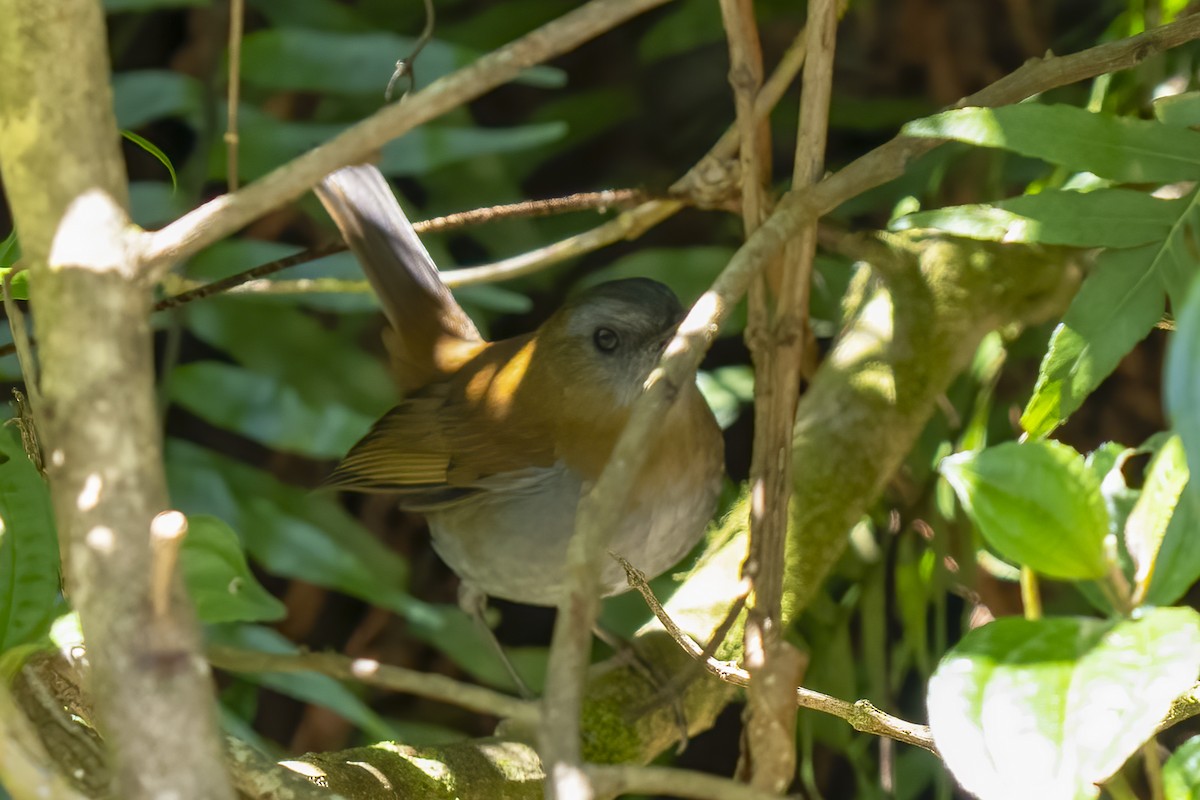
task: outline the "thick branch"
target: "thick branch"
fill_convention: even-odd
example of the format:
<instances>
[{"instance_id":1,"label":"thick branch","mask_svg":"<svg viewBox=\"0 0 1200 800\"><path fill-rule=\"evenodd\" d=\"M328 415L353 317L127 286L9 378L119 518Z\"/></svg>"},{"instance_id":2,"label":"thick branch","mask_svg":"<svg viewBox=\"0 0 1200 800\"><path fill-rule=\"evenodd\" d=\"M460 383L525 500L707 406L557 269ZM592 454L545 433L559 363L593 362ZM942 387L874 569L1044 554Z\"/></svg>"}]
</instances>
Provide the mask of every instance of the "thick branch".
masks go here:
<instances>
[{"instance_id":1,"label":"thick branch","mask_svg":"<svg viewBox=\"0 0 1200 800\"><path fill-rule=\"evenodd\" d=\"M165 608L155 615L151 607L151 520L166 507L148 316L150 297L127 248L126 189L110 90L103 8L94 0L58 0L50 4L0 0L0 155L5 186L31 271L31 293L42 367L41 404L36 407L60 537L67 543L66 585L88 641L100 725L114 754L114 795L133 800L149 797L231 798L219 753L211 681L202 657L194 618L177 579Z\"/></svg>"},{"instance_id":2,"label":"thick branch","mask_svg":"<svg viewBox=\"0 0 1200 800\"><path fill-rule=\"evenodd\" d=\"M892 247L877 246L869 265L857 278L858 306L854 320L819 369L798 410L792 453L797 475L787 563L784 616L791 619L806 607L844 546L848 532L880 494L936 408L936 400L973 355L982 336L1000 326L1038 321L1061 311L1076 286L1078 274L1071 251L988 244L962 240L891 237ZM883 276L882 280L867 278L870 273Z\"/></svg>"}]
</instances>

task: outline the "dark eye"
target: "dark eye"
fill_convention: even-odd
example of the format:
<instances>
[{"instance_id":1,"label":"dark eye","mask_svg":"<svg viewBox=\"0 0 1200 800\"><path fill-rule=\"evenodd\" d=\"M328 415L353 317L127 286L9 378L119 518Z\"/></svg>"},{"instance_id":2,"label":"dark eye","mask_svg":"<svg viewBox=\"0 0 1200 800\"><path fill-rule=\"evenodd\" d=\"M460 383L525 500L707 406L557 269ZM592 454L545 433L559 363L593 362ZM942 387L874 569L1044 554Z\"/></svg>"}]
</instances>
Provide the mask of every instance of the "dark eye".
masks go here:
<instances>
[{"instance_id":1,"label":"dark eye","mask_svg":"<svg viewBox=\"0 0 1200 800\"><path fill-rule=\"evenodd\" d=\"M593 339L594 343L598 350L605 353L611 353L616 350L619 345L619 338L616 332L608 328L600 327L594 332Z\"/></svg>"}]
</instances>

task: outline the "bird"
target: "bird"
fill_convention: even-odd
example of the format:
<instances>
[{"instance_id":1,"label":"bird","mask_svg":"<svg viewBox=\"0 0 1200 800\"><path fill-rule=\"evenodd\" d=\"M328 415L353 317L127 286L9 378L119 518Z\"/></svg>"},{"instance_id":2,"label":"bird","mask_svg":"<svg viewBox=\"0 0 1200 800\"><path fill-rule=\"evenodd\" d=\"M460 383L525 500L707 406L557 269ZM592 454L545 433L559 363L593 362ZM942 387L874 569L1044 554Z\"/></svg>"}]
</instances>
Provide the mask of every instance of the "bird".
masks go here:
<instances>
[{"instance_id":1,"label":"bird","mask_svg":"<svg viewBox=\"0 0 1200 800\"><path fill-rule=\"evenodd\" d=\"M644 277L616 280L594 286L570 298L531 333L487 342L449 291L378 167L365 164L342 168L325 177L314 190L364 270L388 320L383 338L400 398L347 453L323 484L330 489L395 495L401 508L422 514L428 522L433 549L470 590L492 597L534 606L557 606L564 586L568 544L581 498L597 480L648 378L683 317L681 302L667 286ZM650 453L607 546L651 578L675 565L701 538L716 506L724 474L723 438L715 417L693 380L683 387L653 436L642 444ZM600 586L606 597L627 589L626 572L614 559L600 565Z\"/></svg>"}]
</instances>

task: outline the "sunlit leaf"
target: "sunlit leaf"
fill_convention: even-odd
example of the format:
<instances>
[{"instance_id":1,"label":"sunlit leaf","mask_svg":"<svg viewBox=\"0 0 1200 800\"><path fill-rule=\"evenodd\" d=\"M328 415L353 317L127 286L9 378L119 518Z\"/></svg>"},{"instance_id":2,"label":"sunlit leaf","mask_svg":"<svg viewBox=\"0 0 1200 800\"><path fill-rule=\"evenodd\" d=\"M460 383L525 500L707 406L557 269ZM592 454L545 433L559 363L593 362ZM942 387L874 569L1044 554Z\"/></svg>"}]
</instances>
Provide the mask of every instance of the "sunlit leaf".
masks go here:
<instances>
[{"instance_id":1,"label":"sunlit leaf","mask_svg":"<svg viewBox=\"0 0 1200 800\"><path fill-rule=\"evenodd\" d=\"M1129 117L1114 117L1071 106L1025 103L992 109L973 107L952 110L906 124L901 132L909 136L952 139L976 145L999 148L1048 161L1072 169L1127 183L1168 182L1200 178L1200 132Z\"/></svg>"},{"instance_id":2,"label":"sunlit leaf","mask_svg":"<svg viewBox=\"0 0 1200 800\"><path fill-rule=\"evenodd\" d=\"M207 623L278 620L286 614L285 606L260 585L248 567L238 535L220 519L206 515L194 515L188 518L188 528L181 551L180 564L187 588L200 620Z\"/></svg>"},{"instance_id":3,"label":"sunlit leaf","mask_svg":"<svg viewBox=\"0 0 1200 800\"><path fill-rule=\"evenodd\" d=\"M1163 786L1166 800L1193 800L1200 795L1200 736L1193 736L1178 747L1163 766Z\"/></svg>"},{"instance_id":4,"label":"sunlit leaf","mask_svg":"<svg viewBox=\"0 0 1200 800\"><path fill-rule=\"evenodd\" d=\"M940 471L953 487L963 507L990 546L1006 558L1052 578L1080 580L1102 578L1108 570L1103 541L1108 532L1108 515L1097 478L1087 468L1083 458L1070 447L1053 441L1037 441L1020 444L1011 442L973 452L963 452L941 460Z\"/></svg>"},{"instance_id":5,"label":"sunlit leaf","mask_svg":"<svg viewBox=\"0 0 1200 800\"><path fill-rule=\"evenodd\" d=\"M929 719L938 750L956 778L968 791L984 800L1035 798L1039 800L1073 800L1098 796L1097 782L1107 779L1150 737L1176 697L1192 686L1200 669L1200 615L1189 607L1152 610L1139 619L1111 623L1093 619L1051 618L1033 621L1008 617L969 632L942 661L929 684Z\"/></svg>"},{"instance_id":6,"label":"sunlit leaf","mask_svg":"<svg viewBox=\"0 0 1200 800\"><path fill-rule=\"evenodd\" d=\"M1164 287L1153 271L1156 254L1162 249L1155 244L1138 248L1108 251L1101 256L1052 335L1032 396L1021 417L1021 425L1032 437L1046 436L1073 413L1136 344L1147 335L1161 317L1165 307Z\"/></svg>"},{"instance_id":7,"label":"sunlit leaf","mask_svg":"<svg viewBox=\"0 0 1200 800\"><path fill-rule=\"evenodd\" d=\"M1165 240L1188 203L1184 200L1162 200L1142 192L1120 189L1100 189L1089 192L1059 191L1050 190L985 205L957 206L909 214L896 220L891 227L896 230L919 228L934 228L961 236L989 241L1055 244L1083 247L1131 247Z\"/></svg>"},{"instance_id":8,"label":"sunlit leaf","mask_svg":"<svg viewBox=\"0 0 1200 800\"><path fill-rule=\"evenodd\" d=\"M1193 283L1185 303L1175 309L1176 329L1169 344L1164 371L1164 392L1167 411L1182 441L1187 457L1187 464L1192 474L1200 475L1200 279ZM1200 498L1200 480L1191 483L1190 492Z\"/></svg>"},{"instance_id":9,"label":"sunlit leaf","mask_svg":"<svg viewBox=\"0 0 1200 800\"><path fill-rule=\"evenodd\" d=\"M1145 483L1125 526L1125 539L1126 547L1136 566L1135 581L1143 589L1148 586L1155 568L1165 536L1189 477L1185 454L1178 436L1173 436L1159 450L1150 465Z\"/></svg>"}]
</instances>

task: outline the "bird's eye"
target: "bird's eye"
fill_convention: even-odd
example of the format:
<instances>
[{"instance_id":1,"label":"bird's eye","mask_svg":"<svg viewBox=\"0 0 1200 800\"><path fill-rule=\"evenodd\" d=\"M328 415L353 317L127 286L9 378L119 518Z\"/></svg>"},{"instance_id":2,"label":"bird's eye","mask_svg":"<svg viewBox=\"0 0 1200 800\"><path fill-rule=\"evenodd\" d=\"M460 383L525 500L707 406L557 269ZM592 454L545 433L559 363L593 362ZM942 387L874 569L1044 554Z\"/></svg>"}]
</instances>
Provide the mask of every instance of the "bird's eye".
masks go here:
<instances>
[{"instance_id":1,"label":"bird's eye","mask_svg":"<svg viewBox=\"0 0 1200 800\"><path fill-rule=\"evenodd\" d=\"M608 328L601 327L596 329L593 336L593 340L597 349L604 353L611 353L616 350L619 345L619 338L616 332Z\"/></svg>"}]
</instances>

